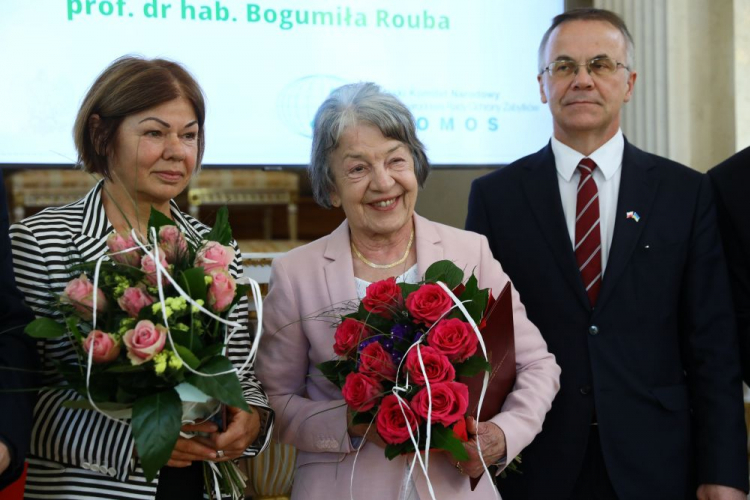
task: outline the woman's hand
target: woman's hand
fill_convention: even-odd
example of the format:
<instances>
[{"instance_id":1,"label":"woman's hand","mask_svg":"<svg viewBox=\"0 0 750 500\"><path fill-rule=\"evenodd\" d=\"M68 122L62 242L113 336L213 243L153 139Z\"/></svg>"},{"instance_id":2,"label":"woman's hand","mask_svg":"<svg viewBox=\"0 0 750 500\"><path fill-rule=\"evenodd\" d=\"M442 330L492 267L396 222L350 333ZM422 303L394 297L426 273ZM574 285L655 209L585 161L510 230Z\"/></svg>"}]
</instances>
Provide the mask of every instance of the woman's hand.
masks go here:
<instances>
[{"instance_id":1,"label":"woman's hand","mask_svg":"<svg viewBox=\"0 0 750 500\"><path fill-rule=\"evenodd\" d=\"M484 471L477 446L477 440L480 446L484 463L488 466L495 463L507 454L505 435L501 428L495 424L490 422L482 422L478 424L474 418L469 417L467 420L467 431L471 438L463 445L469 456L468 460L456 463L456 466L460 472L474 478L479 477Z\"/></svg>"},{"instance_id":2,"label":"woman's hand","mask_svg":"<svg viewBox=\"0 0 750 500\"><path fill-rule=\"evenodd\" d=\"M195 437L191 439L179 437L176 444L169 461L167 462L167 466L180 468L190 466L193 461L198 461L213 460L217 457L216 452L206 438ZM218 429L215 423L209 422L205 422L200 424L182 426L181 431L186 432L192 432L215 433Z\"/></svg>"},{"instance_id":3,"label":"woman's hand","mask_svg":"<svg viewBox=\"0 0 750 500\"><path fill-rule=\"evenodd\" d=\"M243 453L258 437L260 430L260 416L258 410L250 405L251 412L249 413L235 407L227 407L228 425L224 432L214 432L208 439L208 443L216 452L216 459L213 461L223 461L241 457Z\"/></svg>"}]
</instances>

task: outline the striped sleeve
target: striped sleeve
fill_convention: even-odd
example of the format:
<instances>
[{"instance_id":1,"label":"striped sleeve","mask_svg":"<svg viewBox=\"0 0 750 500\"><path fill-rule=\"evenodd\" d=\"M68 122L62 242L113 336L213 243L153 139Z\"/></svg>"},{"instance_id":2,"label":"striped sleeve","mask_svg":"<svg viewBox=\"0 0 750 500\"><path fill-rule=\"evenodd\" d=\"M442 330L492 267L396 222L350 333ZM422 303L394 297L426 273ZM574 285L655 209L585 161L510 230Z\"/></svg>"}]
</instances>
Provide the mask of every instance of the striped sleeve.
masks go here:
<instances>
[{"instance_id":1,"label":"striped sleeve","mask_svg":"<svg viewBox=\"0 0 750 500\"><path fill-rule=\"evenodd\" d=\"M260 431L255 441L244 451L243 456L255 456L268 446L272 432L274 417L274 413L269 404L268 398L255 374L253 364L249 364L247 370L240 375L240 381L243 389L245 400L258 411L260 418ZM227 355L234 365L239 369L246 360L252 346L254 339L250 331L248 299L245 295L241 300L229 319L240 323L244 326L232 339L227 348ZM235 251L235 258L230 269L232 275L236 279L242 276L242 269L241 253L235 240L231 244Z\"/></svg>"},{"instance_id":2,"label":"striped sleeve","mask_svg":"<svg viewBox=\"0 0 750 500\"><path fill-rule=\"evenodd\" d=\"M34 412L34 422L32 431L31 454L37 457L75 467L87 469L95 465L123 481L131 474L131 459L134 446L129 424L115 421L93 411L67 409L63 405L66 401L83 399L72 390L46 389L41 391ZM17 285L24 295L26 302L38 316L62 320L61 314L54 309L57 298L71 277L70 266L80 257L65 232L64 219L51 215L46 217L42 214L31 223L12 225L10 232ZM75 361L76 355L68 337L41 340L38 345L46 374L42 385L49 387L60 386L63 381L57 373L56 364Z\"/></svg>"}]
</instances>

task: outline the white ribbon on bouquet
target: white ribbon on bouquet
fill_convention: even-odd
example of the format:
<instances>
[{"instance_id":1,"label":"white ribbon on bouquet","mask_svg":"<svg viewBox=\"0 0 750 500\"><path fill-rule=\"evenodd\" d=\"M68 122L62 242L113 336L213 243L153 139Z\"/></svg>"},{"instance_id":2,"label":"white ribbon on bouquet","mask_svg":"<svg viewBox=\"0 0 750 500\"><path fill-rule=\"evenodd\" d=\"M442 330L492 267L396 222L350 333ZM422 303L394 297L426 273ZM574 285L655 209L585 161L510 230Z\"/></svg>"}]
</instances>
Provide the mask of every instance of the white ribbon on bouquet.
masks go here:
<instances>
[{"instance_id":1,"label":"white ribbon on bouquet","mask_svg":"<svg viewBox=\"0 0 750 500\"><path fill-rule=\"evenodd\" d=\"M427 484L431 499L436 500L435 493L428 473L429 469L429 462L431 435L432 392L422 357L419 345L433 327L454 308L458 308L466 318L477 338L485 360L489 362L487 350L481 334L477 325L462 303L456 296L449 287L442 282L436 282L448 295L455 304L439 318L424 334L421 339L410 346L407 350L397 370L395 385L392 392L396 397L407 427L410 439L416 450L406 480L411 479L415 465L418 463L424 474ZM409 407L408 402L400 395L410 389L408 372L403 386L398 384L398 375L409 351L416 347L420 368L424 378L428 396L428 408L424 460L418 450L419 434L415 435L408 423L406 408L413 412ZM483 383L476 412L476 422L479 426L479 416L489 382L489 372L484 372ZM477 438L477 451L485 473L489 478L490 473L482 455L481 444ZM356 463L356 454L350 480L350 490L351 500L354 500L353 490L354 478L354 467ZM501 500L498 491L494 489L496 499ZM358 455L362 445L356 450Z\"/></svg>"},{"instance_id":2,"label":"white ribbon on bouquet","mask_svg":"<svg viewBox=\"0 0 750 500\"><path fill-rule=\"evenodd\" d=\"M162 282L162 275L168 280L182 298L191 305L210 317L232 329L225 339L225 346L224 351L233 337L243 326L239 323L223 319L195 301L182 289L161 263L158 254L157 235L156 230L152 226L151 231L152 244L147 245L140 241L135 229L130 232L136 246L120 251L103 255L98 258L95 266L94 279L92 330L96 330L97 314L97 292L101 265L107 256L121 254L140 249L153 260L156 268L156 280L160 304L165 305L164 289ZM241 367L213 374L201 372L192 368L180 356L175 346L169 326L165 306L161 308L168 339L175 355L191 373L204 377L214 377L231 373L237 373L238 377L247 371L256 356L262 333L263 306L259 284L247 276L235 281L239 284L249 284L253 293L253 300L257 315L257 323L255 336L252 347ZM93 349L89 349L86 371L86 381L87 395L89 402L94 409L111 420L120 421L125 417L109 413L96 405L91 396L89 389L91 373L93 362ZM226 316L232 315L233 307Z\"/></svg>"}]
</instances>

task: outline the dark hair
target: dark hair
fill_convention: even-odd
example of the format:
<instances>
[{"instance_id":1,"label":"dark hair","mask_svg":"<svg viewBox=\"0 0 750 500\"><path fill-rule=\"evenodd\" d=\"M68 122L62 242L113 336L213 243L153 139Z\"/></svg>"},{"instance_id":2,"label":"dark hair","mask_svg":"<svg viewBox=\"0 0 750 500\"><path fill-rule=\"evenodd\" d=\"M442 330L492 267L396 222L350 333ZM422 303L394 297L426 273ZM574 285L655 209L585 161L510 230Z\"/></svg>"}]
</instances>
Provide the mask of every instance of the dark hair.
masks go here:
<instances>
[{"instance_id":1,"label":"dark hair","mask_svg":"<svg viewBox=\"0 0 750 500\"><path fill-rule=\"evenodd\" d=\"M74 141L78 154L78 162L86 172L97 173L109 179L109 154L114 144L118 128L126 117L181 97L187 99L193 106L199 127L198 138L197 167L201 164L204 148L205 99L201 88L189 72L177 62L161 59L147 59L136 56L124 56L111 63L98 77L84 98L78 113L73 130ZM99 115L99 123L95 128L90 125L91 115Z\"/></svg>"},{"instance_id":2,"label":"dark hair","mask_svg":"<svg viewBox=\"0 0 750 500\"><path fill-rule=\"evenodd\" d=\"M619 30L622 34L625 40L627 48L627 67L633 68L634 48L633 39L625 23L621 17L615 13L605 9L589 8L579 8L567 11L554 17L551 25L542 37L538 52L538 63L540 75L544 70L544 53L552 32L562 24L573 21L602 21L610 24Z\"/></svg>"},{"instance_id":3,"label":"dark hair","mask_svg":"<svg viewBox=\"0 0 750 500\"><path fill-rule=\"evenodd\" d=\"M415 173L419 185L423 186L430 171L430 166L423 145L416 135L415 119L406 106L395 96L382 90L378 85L370 82L363 82L342 86L332 91L316 112L313 124L313 136L311 158L308 170L314 197L318 204L326 208L331 208L330 192L335 187L329 163L329 154L339 146L339 141L346 128L364 122L376 126L385 137L400 141L408 147L413 158Z\"/></svg>"}]
</instances>

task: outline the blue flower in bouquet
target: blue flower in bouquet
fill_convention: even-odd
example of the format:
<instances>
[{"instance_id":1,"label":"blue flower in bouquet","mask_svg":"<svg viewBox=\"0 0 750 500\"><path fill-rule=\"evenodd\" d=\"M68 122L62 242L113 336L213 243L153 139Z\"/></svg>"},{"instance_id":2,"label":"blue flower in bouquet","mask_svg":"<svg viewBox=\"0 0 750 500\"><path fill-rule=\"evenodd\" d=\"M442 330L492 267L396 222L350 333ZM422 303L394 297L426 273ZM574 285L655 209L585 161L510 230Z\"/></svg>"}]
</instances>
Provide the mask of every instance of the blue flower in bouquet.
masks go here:
<instances>
[{"instance_id":1,"label":"blue flower in bouquet","mask_svg":"<svg viewBox=\"0 0 750 500\"><path fill-rule=\"evenodd\" d=\"M412 335L413 327L410 325L397 324L392 327L391 332L394 340L399 341L407 341L411 339Z\"/></svg>"}]
</instances>

